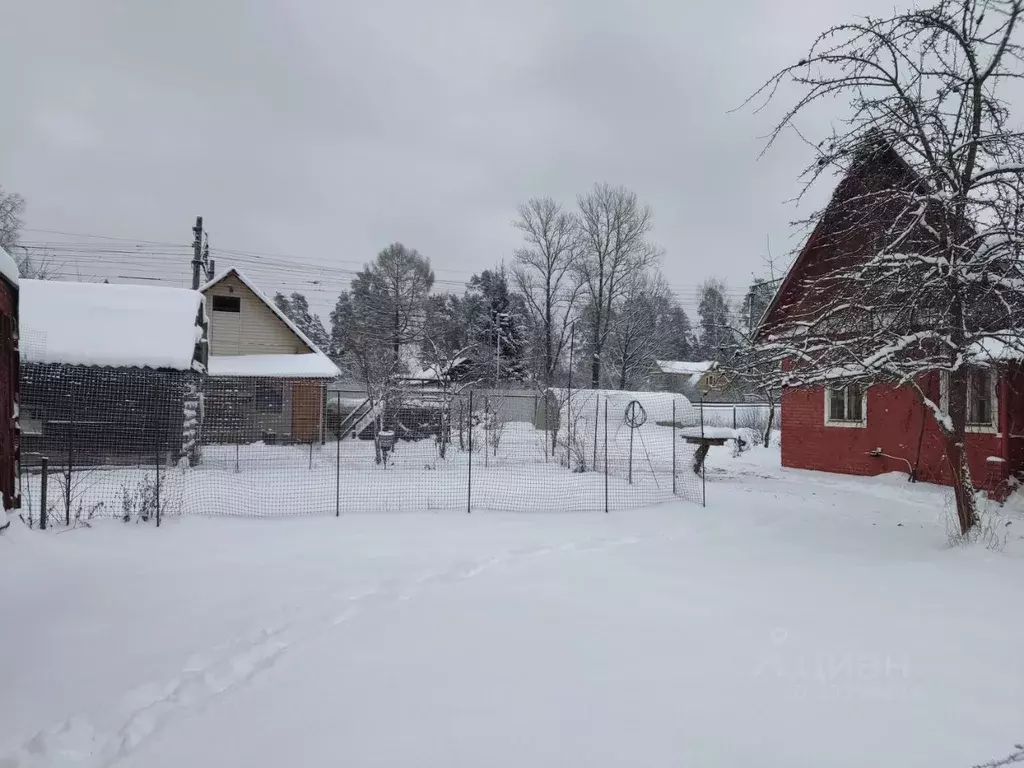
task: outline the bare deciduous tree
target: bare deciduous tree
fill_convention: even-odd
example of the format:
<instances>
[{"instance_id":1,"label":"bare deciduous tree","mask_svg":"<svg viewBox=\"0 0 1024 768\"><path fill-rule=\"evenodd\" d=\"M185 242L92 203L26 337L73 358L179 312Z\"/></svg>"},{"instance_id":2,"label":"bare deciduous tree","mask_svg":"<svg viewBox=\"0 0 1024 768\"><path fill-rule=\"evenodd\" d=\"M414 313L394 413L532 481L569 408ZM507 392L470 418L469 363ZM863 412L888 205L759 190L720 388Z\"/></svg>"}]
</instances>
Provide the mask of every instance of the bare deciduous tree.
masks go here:
<instances>
[{"instance_id":1,"label":"bare deciduous tree","mask_svg":"<svg viewBox=\"0 0 1024 768\"><path fill-rule=\"evenodd\" d=\"M534 332L534 343L541 348L533 367L537 379L544 388L553 386L568 340L582 286L578 278L579 240L575 219L550 197L532 199L520 207L514 226L522 232L527 245L515 252L516 264L512 270L514 284L524 298Z\"/></svg>"},{"instance_id":2,"label":"bare deciduous tree","mask_svg":"<svg viewBox=\"0 0 1024 768\"><path fill-rule=\"evenodd\" d=\"M25 200L20 194L7 192L0 185L0 248L9 249L18 243L22 224L21 216L25 207Z\"/></svg>"},{"instance_id":3,"label":"bare deciduous tree","mask_svg":"<svg viewBox=\"0 0 1024 768\"><path fill-rule=\"evenodd\" d=\"M606 358L614 378L614 385L621 390L637 389L645 384L651 373L659 352L665 345L665 335L670 329L665 316L672 304L671 291L660 273L654 270L646 270L630 276L626 283L621 301L613 309L615 315L612 321L606 352Z\"/></svg>"},{"instance_id":4,"label":"bare deciduous tree","mask_svg":"<svg viewBox=\"0 0 1024 768\"><path fill-rule=\"evenodd\" d=\"M879 383L912 388L944 437L961 533L967 534L977 519L965 439L971 366L993 366L1007 355L1024 353L1020 330L1024 307L1024 274L1020 257L1024 136L1011 126L1008 104L998 95L1005 81L1021 77L1022 50L1015 40L1024 0L942 0L931 7L835 26L817 37L806 58L774 75L752 98L772 96L783 83L793 83L804 92L773 131L772 142L810 105L839 96L849 99L850 113L816 149L807 183L837 169L846 174L819 228L817 267L785 296L759 337L758 351L764 370L779 370L780 385L864 387ZM942 375L948 382L946 397L939 398L929 384ZM786 360L786 371L774 367Z\"/></svg>"},{"instance_id":5,"label":"bare deciduous tree","mask_svg":"<svg viewBox=\"0 0 1024 768\"><path fill-rule=\"evenodd\" d=\"M586 295L591 377L591 387L600 387L604 351L612 327L615 306L623 296L633 277L657 263L660 251L648 239L652 224L651 208L640 204L635 193L623 187L614 187L598 183L590 193L579 197L578 223L581 252L577 270Z\"/></svg>"},{"instance_id":6,"label":"bare deciduous tree","mask_svg":"<svg viewBox=\"0 0 1024 768\"><path fill-rule=\"evenodd\" d=\"M44 249L31 248L20 245L15 245L7 248L9 253L15 261L18 267L20 277L41 280L56 280L61 271L60 265L56 264L50 252Z\"/></svg>"}]
</instances>

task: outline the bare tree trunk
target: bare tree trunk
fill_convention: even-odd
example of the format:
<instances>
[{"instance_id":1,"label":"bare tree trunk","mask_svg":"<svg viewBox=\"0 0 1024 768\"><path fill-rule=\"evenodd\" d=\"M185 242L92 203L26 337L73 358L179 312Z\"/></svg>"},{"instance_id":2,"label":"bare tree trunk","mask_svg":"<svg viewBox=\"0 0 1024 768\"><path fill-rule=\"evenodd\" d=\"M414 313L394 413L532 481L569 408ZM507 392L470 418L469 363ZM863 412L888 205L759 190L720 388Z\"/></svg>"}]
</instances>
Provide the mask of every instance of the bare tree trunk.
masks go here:
<instances>
[{"instance_id":1,"label":"bare tree trunk","mask_svg":"<svg viewBox=\"0 0 1024 768\"><path fill-rule=\"evenodd\" d=\"M592 345L591 376L591 388L596 390L600 388L601 365L601 335L599 327L600 323L600 316L595 322L595 328Z\"/></svg>"},{"instance_id":2,"label":"bare tree trunk","mask_svg":"<svg viewBox=\"0 0 1024 768\"><path fill-rule=\"evenodd\" d=\"M949 416L952 422L952 432L947 432L946 451L951 473L951 479L956 505L957 516L961 534L966 535L976 522L975 493L969 469L966 443L967 393L968 375L963 368L949 374Z\"/></svg>"},{"instance_id":3,"label":"bare tree trunk","mask_svg":"<svg viewBox=\"0 0 1024 768\"><path fill-rule=\"evenodd\" d=\"M554 375L553 335L553 302L550 271L545 277L544 338L545 350L544 387L552 387Z\"/></svg>"},{"instance_id":4,"label":"bare tree trunk","mask_svg":"<svg viewBox=\"0 0 1024 768\"><path fill-rule=\"evenodd\" d=\"M766 390L765 393L769 408L769 413L767 423L763 437L763 444L765 448L769 448L774 425L775 403L772 394L770 390Z\"/></svg>"}]
</instances>

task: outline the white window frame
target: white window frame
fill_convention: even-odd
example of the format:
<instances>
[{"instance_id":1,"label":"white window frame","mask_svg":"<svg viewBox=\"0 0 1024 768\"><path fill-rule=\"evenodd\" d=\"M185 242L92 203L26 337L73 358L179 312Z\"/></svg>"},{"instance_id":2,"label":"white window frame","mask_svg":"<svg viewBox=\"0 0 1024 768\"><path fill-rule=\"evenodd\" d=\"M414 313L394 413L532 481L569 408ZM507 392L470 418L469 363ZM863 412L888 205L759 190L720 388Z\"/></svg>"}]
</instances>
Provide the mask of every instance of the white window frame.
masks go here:
<instances>
[{"instance_id":1,"label":"white window frame","mask_svg":"<svg viewBox=\"0 0 1024 768\"><path fill-rule=\"evenodd\" d=\"M866 428L868 411L867 408L867 400L868 388L862 386L861 393L861 420L832 420L831 415L830 403L832 392L836 390L842 390L847 403L845 410L849 411L848 404L848 389L844 386L826 386L824 390L824 423L826 427L849 428Z\"/></svg>"},{"instance_id":2,"label":"white window frame","mask_svg":"<svg viewBox=\"0 0 1024 768\"><path fill-rule=\"evenodd\" d=\"M1000 435L999 420L1000 410L998 396L999 392L998 381L998 372L995 368L985 369L989 373L990 381L990 395L992 419L991 424L966 424L965 432ZM943 411L948 413L949 407L949 375L948 371L942 371L940 378L940 405ZM968 418L970 413L970 402L972 390L973 372L968 368L969 377L968 384L968 401L967 406Z\"/></svg>"}]
</instances>

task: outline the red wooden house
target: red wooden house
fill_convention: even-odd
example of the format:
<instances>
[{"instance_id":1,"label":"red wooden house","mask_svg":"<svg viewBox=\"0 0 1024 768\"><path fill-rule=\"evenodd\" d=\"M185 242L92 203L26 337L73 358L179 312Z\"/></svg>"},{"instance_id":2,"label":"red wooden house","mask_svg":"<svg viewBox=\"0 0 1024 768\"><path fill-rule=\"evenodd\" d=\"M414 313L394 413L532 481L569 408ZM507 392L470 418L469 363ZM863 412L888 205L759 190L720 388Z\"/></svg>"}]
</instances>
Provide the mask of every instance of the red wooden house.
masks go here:
<instances>
[{"instance_id":1,"label":"red wooden house","mask_svg":"<svg viewBox=\"0 0 1024 768\"><path fill-rule=\"evenodd\" d=\"M919 480L949 484L950 470L941 430L914 390L877 383L866 389L857 386L786 388L781 397L782 464L787 467L871 476L891 472L913 473ZM854 166L838 184L831 201L789 271L763 317L759 335L768 334L807 301L810 287L830 272L866 256L874 233L892 223L885 210L857 211L858 200L866 200L882 186L917 184L915 173L894 150L887 149ZM998 498L1007 495L1013 477L1024 469L1024 371L1018 358L1001 360L998 353L988 356L969 372L967 446L970 474L977 486ZM944 375L933 371L920 381L930 399L939 404L945 400Z\"/></svg>"},{"instance_id":2,"label":"red wooden house","mask_svg":"<svg viewBox=\"0 0 1024 768\"><path fill-rule=\"evenodd\" d=\"M18 415L19 365L18 336L18 270L14 260L0 247L0 493L4 510L20 507L20 495L18 485L19 438Z\"/></svg>"}]
</instances>

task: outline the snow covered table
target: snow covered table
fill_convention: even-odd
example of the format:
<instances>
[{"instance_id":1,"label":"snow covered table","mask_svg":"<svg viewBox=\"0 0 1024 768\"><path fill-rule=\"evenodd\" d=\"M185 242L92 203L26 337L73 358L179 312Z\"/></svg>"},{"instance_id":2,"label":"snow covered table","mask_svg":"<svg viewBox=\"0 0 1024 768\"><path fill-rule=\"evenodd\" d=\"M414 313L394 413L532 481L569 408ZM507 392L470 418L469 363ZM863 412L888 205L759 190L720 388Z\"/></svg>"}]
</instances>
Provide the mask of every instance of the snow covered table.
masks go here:
<instances>
[{"instance_id":1,"label":"snow covered table","mask_svg":"<svg viewBox=\"0 0 1024 768\"><path fill-rule=\"evenodd\" d=\"M728 440L739 439L738 430L722 427L706 427L691 427L679 429L679 433L684 441L698 446L694 455L693 470L696 474L700 474L707 454L712 445L720 446L725 444Z\"/></svg>"}]
</instances>

